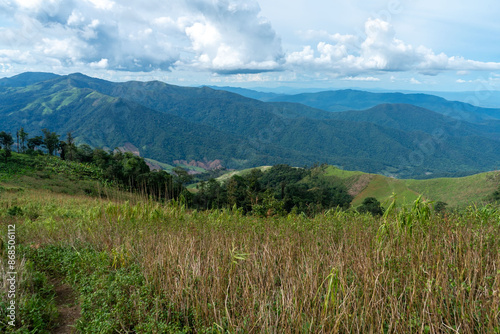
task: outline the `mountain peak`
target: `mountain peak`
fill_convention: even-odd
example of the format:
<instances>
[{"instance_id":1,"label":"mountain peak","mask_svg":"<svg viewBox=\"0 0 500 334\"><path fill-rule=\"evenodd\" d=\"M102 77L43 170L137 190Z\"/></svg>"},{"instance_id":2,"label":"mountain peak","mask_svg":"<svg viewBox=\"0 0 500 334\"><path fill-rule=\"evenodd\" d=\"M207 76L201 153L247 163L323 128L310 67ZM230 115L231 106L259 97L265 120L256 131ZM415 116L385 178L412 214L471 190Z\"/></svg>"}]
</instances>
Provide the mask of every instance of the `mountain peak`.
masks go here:
<instances>
[{"instance_id":1,"label":"mountain peak","mask_svg":"<svg viewBox=\"0 0 500 334\"><path fill-rule=\"evenodd\" d=\"M51 73L41 72L25 72L20 74L7 78L0 79L0 86L19 87L24 87L35 84L41 82L53 79L60 77L59 75Z\"/></svg>"}]
</instances>

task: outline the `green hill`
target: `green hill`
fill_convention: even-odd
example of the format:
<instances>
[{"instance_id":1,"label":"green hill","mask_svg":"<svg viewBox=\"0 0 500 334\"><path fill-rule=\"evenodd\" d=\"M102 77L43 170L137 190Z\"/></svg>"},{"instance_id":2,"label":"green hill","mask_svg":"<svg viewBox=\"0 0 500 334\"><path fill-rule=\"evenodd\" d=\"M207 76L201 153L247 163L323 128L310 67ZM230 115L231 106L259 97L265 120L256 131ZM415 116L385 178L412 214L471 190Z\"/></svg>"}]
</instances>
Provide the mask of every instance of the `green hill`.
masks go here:
<instances>
[{"instance_id":1,"label":"green hill","mask_svg":"<svg viewBox=\"0 0 500 334\"><path fill-rule=\"evenodd\" d=\"M387 206L390 201L393 194L396 194L397 201L401 204L413 202L417 197L421 195L428 200L444 202L453 207L460 207L474 203L481 204L487 201L488 197L500 186L500 171L482 173L464 177L454 178L438 178L423 180L419 180L409 179L403 180L386 177L386 176L346 171L330 166L326 171L326 175L336 176L342 178L350 190L354 198L352 204L354 206L360 205L365 197L374 197Z\"/></svg>"},{"instance_id":2,"label":"green hill","mask_svg":"<svg viewBox=\"0 0 500 334\"><path fill-rule=\"evenodd\" d=\"M340 181L346 186L353 198L351 205L357 207L368 197L376 197L386 208L390 203L395 193L398 206L413 203L421 194L426 200L446 202L450 207L462 207L476 203L481 205L487 202L488 198L500 185L500 171L482 173L464 177L450 178L439 178L423 180L407 179L397 179L380 175L346 170L331 166L321 166L317 175L322 180L333 185ZM234 175L246 175L251 169L228 172L216 180L224 182ZM263 171L269 170L269 166L258 167Z\"/></svg>"}]
</instances>

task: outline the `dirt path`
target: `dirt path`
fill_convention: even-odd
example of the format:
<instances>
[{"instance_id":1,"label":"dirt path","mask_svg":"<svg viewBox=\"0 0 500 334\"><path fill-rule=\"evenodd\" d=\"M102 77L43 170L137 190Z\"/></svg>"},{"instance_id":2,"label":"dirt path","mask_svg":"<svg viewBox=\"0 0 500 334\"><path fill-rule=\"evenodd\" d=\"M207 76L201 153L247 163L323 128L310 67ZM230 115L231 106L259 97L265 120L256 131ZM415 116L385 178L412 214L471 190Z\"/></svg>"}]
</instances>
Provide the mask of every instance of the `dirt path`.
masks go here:
<instances>
[{"instance_id":1,"label":"dirt path","mask_svg":"<svg viewBox=\"0 0 500 334\"><path fill-rule=\"evenodd\" d=\"M58 320L59 326L54 329L53 333L60 334L65 334L76 333L74 326L76 321L80 316L80 307L78 303L76 295L72 288L68 285L59 280L54 279L52 283L54 287L56 295L55 300L60 315Z\"/></svg>"}]
</instances>

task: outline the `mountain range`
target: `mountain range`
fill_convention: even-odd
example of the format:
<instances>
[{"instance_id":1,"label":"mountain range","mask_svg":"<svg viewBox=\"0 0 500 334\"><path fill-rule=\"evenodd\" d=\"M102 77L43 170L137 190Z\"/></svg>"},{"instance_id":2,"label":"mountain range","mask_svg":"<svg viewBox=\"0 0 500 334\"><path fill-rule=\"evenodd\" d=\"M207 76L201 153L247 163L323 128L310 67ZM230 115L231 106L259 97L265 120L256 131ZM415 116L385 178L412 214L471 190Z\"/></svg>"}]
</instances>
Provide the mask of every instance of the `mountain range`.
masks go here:
<instances>
[{"instance_id":1,"label":"mountain range","mask_svg":"<svg viewBox=\"0 0 500 334\"><path fill-rule=\"evenodd\" d=\"M374 93L348 90L292 95L261 95L254 93L252 98L230 91L205 87L180 87L157 81L117 83L89 77L79 73L61 76L49 73L25 73L0 80L0 129L14 134L22 126L31 135L39 135L43 127L64 135L71 131L77 142L105 148L132 147L144 157L169 164L179 161L209 162L216 161L228 168L244 168L282 163L298 166L327 163L350 169L404 178L419 178L448 175L461 175L497 169L500 163L500 110L476 107L460 102L452 102L435 96L422 94Z\"/></svg>"}]
</instances>

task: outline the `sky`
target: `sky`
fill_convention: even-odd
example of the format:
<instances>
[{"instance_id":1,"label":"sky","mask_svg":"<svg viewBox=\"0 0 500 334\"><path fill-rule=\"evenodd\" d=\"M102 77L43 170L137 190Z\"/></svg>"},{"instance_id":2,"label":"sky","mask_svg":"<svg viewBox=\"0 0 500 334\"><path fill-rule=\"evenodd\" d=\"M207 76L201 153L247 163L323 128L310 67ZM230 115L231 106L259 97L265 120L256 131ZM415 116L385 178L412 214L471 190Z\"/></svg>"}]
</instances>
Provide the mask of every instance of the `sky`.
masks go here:
<instances>
[{"instance_id":1,"label":"sky","mask_svg":"<svg viewBox=\"0 0 500 334\"><path fill-rule=\"evenodd\" d=\"M44 0L0 0L0 77L8 77L27 71L38 71L65 74L77 72L113 81L142 80L159 80L176 85L191 86L209 85L246 87L347 88L432 91L469 91L500 90L500 26L497 19L500 3L496 0L341 0Z\"/></svg>"}]
</instances>

